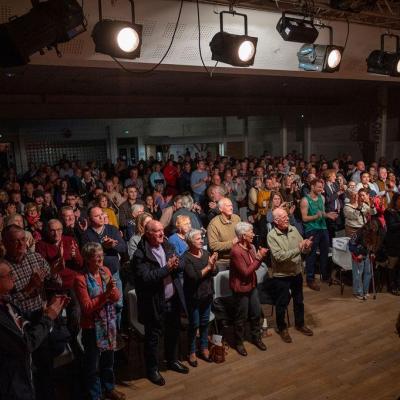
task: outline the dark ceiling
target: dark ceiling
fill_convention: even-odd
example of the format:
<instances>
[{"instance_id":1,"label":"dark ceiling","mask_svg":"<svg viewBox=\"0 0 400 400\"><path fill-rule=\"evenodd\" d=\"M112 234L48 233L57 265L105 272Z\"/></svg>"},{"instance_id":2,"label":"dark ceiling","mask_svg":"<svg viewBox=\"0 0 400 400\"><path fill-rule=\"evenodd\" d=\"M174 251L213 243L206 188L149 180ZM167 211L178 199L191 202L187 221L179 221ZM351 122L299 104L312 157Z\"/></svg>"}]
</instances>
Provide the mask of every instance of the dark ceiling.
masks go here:
<instances>
[{"instance_id":1,"label":"dark ceiling","mask_svg":"<svg viewBox=\"0 0 400 400\"><path fill-rule=\"evenodd\" d=\"M29 118L123 118L145 116L196 116L219 115L254 115L263 114L290 107L313 107L338 105L344 107L362 108L369 104L374 104L380 87L387 86L389 93L389 103L393 105L393 112L397 113L400 96L400 83L319 78L290 77L257 75L257 71L245 75L234 71L217 72L211 79L205 72L175 71L160 70L150 74L128 73L117 69L28 65L10 74L3 71L0 75L0 119Z\"/></svg>"}]
</instances>

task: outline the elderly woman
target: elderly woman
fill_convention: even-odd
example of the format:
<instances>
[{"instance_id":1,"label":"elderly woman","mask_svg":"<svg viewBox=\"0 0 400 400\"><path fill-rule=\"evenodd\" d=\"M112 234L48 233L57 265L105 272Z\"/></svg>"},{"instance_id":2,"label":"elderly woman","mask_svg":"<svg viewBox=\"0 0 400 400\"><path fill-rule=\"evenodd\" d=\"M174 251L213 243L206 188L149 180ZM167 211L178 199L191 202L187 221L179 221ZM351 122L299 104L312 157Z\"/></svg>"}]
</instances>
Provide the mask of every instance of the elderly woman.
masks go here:
<instances>
[{"instance_id":1,"label":"elderly woman","mask_svg":"<svg viewBox=\"0 0 400 400\"><path fill-rule=\"evenodd\" d=\"M171 245L175 248L176 253L180 258L183 254L189 248L185 240L186 234L192 229L191 225L191 221L188 215L179 215L176 220L176 224L177 232L170 236L168 240Z\"/></svg>"},{"instance_id":2,"label":"elderly woman","mask_svg":"<svg viewBox=\"0 0 400 400\"><path fill-rule=\"evenodd\" d=\"M235 228L235 232L239 241L232 247L230 255L230 272L229 281L230 285L236 305L236 309L234 325L236 345L236 349L240 355L247 356L247 352L243 344L245 333L245 325L248 318L250 319L252 340L253 344L257 346L260 350L265 351L266 347L261 338L261 327L260 323L261 313L261 308L257 288L257 280L256 271L260 266L263 259L266 256L268 249L260 247L257 252L252 243L255 235L251 224L244 222L239 222Z\"/></svg>"},{"instance_id":3,"label":"elderly woman","mask_svg":"<svg viewBox=\"0 0 400 400\"><path fill-rule=\"evenodd\" d=\"M104 256L101 244L93 242L85 243L82 253L85 264L85 272L78 275L75 280L75 291L81 307L81 317L82 341L85 353L84 357L88 398L92 400L98 400L102 398L102 387L105 391L104 397L117 400L126 398L123 394L115 390L113 367L114 361L114 352L116 345L117 326L115 306L121 296L108 268L104 266Z\"/></svg>"},{"instance_id":4,"label":"elderly woman","mask_svg":"<svg viewBox=\"0 0 400 400\"><path fill-rule=\"evenodd\" d=\"M208 252L203 249L202 231L194 229L186 234L186 239L189 247L188 251L184 254L184 292L189 315L188 341L189 347L189 364L193 367L197 367L196 350L196 334L199 329L200 341L199 357L207 362L211 362L208 349L208 327L213 296L213 285L212 276L216 270L217 252L210 256Z\"/></svg>"}]
</instances>

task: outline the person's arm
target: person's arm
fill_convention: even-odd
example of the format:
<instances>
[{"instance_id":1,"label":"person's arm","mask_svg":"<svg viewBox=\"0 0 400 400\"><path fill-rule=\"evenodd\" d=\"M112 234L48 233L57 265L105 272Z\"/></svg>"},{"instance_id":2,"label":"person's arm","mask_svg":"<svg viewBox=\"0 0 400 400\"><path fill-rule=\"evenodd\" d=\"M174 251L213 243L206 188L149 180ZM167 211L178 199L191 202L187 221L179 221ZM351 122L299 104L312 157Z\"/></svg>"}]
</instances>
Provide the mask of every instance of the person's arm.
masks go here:
<instances>
[{"instance_id":1,"label":"person's arm","mask_svg":"<svg viewBox=\"0 0 400 400\"><path fill-rule=\"evenodd\" d=\"M171 221L173 212L173 207L171 206L172 207L167 207L162 210L162 214L159 221L165 227L163 228L167 228L169 225Z\"/></svg>"},{"instance_id":2,"label":"person's arm","mask_svg":"<svg viewBox=\"0 0 400 400\"><path fill-rule=\"evenodd\" d=\"M202 277L203 276L201 270L196 270L193 264L192 260L189 259L189 257L184 257L184 270L185 276L184 274L184 279L187 279L193 283L197 283Z\"/></svg>"},{"instance_id":3,"label":"person's arm","mask_svg":"<svg viewBox=\"0 0 400 400\"><path fill-rule=\"evenodd\" d=\"M117 245L114 248L117 252L121 254L125 254L127 251L127 247L126 243L123 239L119 233L119 231L113 226L110 227L109 237L110 237L113 239L118 241Z\"/></svg>"},{"instance_id":4,"label":"person's arm","mask_svg":"<svg viewBox=\"0 0 400 400\"><path fill-rule=\"evenodd\" d=\"M261 264L262 260L261 258L257 258L257 255L248 265L241 250L238 246L234 246L231 251L230 258L230 269L235 271L237 274L243 278L246 278L250 276L258 269Z\"/></svg>"},{"instance_id":5,"label":"person's arm","mask_svg":"<svg viewBox=\"0 0 400 400\"><path fill-rule=\"evenodd\" d=\"M23 339L25 343L27 350L31 353L37 349L48 335L50 331L53 326L53 322L47 315L43 315L37 323L33 323L29 322L25 323L23 327Z\"/></svg>"},{"instance_id":6,"label":"person's arm","mask_svg":"<svg viewBox=\"0 0 400 400\"><path fill-rule=\"evenodd\" d=\"M267 240L268 246L271 252L271 257L278 262L284 262L292 259L298 256L302 253L300 249L301 238L300 234L298 235L299 239L299 244L291 249L287 250L283 249L277 240L272 230L267 236Z\"/></svg>"},{"instance_id":7,"label":"person's arm","mask_svg":"<svg viewBox=\"0 0 400 400\"><path fill-rule=\"evenodd\" d=\"M196 189L196 188L200 187L204 184L204 180L203 179L197 180L199 179L199 175L193 172L191 176L191 186L192 190Z\"/></svg>"},{"instance_id":8,"label":"person's arm","mask_svg":"<svg viewBox=\"0 0 400 400\"><path fill-rule=\"evenodd\" d=\"M321 211L318 211L316 215L310 216L308 214L308 202L306 198L305 197L301 199L300 205L300 209L303 222L308 222L315 221L321 218L322 218L323 215L322 215Z\"/></svg>"},{"instance_id":9,"label":"person's arm","mask_svg":"<svg viewBox=\"0 0 400 400\"><path fill-rule=\"evenodd\" d=\"M145 259L143 252L139 251L135 252L131 260L131 268L133 268L135 276L137 279L143 282L143 284L151 286L158 283L168 276L170 272L167 267L161 268L154 268L153 270Z\"/></svg>"},{"instance_id":10,"label":"person's arm","mask_svg":"<svg viewBox=\"0 0 400 400\"><path fill-rule=\"evenodd\" d=\"M102 308L105 303L107 302L108 298L106 293L102 293L94 298L90 298L86 282L85 276L83 274L76 277L74 284L74 289L78 299L80 306L82 314L89 316L94 312Z\"/></svg>"},{"instance_id":11,"label":"person's arm","mask_svg":"<svg viewBox=\"0 0 400 400\"><path fill-rule=\"evenodd\" d=\"M248 197L249 197L250 202L255 205L257 204L257 191L254 187L250 188Z\"/></svg>"},{"instance_id":12,"label":"person's arm","mask_svg":"<svg viewBox=\"0 0 400 400\"><path fill-rule=\"evenodd\" d=\"M130 205L128 201L128 203L124 202L125 203L122 203L120 208L119 209L118 220L119 218L119 225L121 229L125 229L127 225L127 222L129 218L128 212L130 212Z\"/></svg>"}]
</instances>

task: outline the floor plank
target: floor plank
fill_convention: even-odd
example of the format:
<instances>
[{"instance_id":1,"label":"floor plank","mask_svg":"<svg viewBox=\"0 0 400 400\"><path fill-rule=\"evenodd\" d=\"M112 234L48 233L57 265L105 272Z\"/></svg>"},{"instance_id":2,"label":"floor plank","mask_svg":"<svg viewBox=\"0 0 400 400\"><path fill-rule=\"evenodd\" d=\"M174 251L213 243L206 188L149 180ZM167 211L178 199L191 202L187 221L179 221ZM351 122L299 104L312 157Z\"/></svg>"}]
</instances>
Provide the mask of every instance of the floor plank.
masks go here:
<instances>
[{"instance_id":1,"label":"floor plank","mask_svg":"<svg viewBox=\"0 0 400 400\"><path fill-rule=\"evenodd\" d=\"M306 322L314 331L314 337L305 337L292 328L288 329L293 339L293 344L285 344L276 333L264 340L268 347L267 352L261 352L249 343L245 345L249 353L248 357L241 357L231 348L224 364L208 364L199 360L199 368L192 368L188 375L181 375L168 371L162 373L167 383L165 387L156 387L146 380L141 379L130 382L128 386L118 386L127 396L127 400L139 399L144 400L182 399L215 400L303 400L396 400L400 395L400 339L395 333L395 321L400 308L399 298L386 293L379 294L376 300L370 299L362 303L351 296L350 289L346 288L344 296L340 296L339 287L323 285L320 292L314 292L305 287ZM294 317L291 311L291 322Z\"/></svg>"}]
</instances>

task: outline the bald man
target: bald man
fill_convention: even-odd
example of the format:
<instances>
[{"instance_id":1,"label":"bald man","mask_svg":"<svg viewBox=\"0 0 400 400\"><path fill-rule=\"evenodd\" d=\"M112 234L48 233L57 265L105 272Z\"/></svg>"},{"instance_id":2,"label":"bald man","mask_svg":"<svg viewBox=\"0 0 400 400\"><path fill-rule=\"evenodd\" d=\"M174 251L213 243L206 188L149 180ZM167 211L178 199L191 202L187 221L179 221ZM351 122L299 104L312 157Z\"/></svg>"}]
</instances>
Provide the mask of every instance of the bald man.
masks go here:
<instances>
[{"instance_id":1,"label":"bald man","mask_svg":"<svg viewBox=\"0 0 400 400\"><path fill-rule=\"evenodd\" d=\"M295 227L290 225L287 212L282 208L276 208L273 212L274 224L274 228L268 233L267 240L271 253L273 281L275 290L275 295L276 319L278 331L283 341L290 344L293 340L289 334L285 320L285 313L291 297L293 298L293 302L295 321L295 326L298 331L307 336L312 336L313 332L305 325L304 320L303 286L302 267L302 254L306 254L311 250L312 244L312 238L304 240Z\"/></svg>"},{"instance_id":2,"label":"bald man","mask_svg":"<svg viewBox=\"0 0 400 400\"><path fill-rule=\"evenodd\" d=\"M178 346L180 327L180 316L182 311L187 313L182 285L178 273L180 266L179 260L174 249L165 239L163 225L158 221L152 220L145 226L145 233L138 245L137 249L131 260L131 265L135 278L135 284L138 306L138 318L145 328L145 357L147 377L153 383L161 386L165 385L165 381L159 371L158 362L158 344L160 336L164 331L165 345L165 357L169 369L179 373L187 374L190 369L178 361Z\"/></svg>"}]
</instances>

